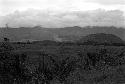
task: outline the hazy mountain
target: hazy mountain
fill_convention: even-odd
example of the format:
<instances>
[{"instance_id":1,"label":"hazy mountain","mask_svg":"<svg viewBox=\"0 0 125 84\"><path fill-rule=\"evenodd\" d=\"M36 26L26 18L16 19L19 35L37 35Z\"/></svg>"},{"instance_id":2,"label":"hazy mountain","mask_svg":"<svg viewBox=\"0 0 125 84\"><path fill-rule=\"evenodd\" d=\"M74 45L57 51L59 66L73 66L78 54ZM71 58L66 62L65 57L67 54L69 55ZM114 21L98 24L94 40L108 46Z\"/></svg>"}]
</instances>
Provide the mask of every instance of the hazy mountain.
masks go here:
<instances>
[{"instance_id":1,"label":"hazy mountain","mask_svg":"<svg viewBox=\"0 0 125 84\"><path fill-rule=\"evenodd\" d=\"M108 27L100 27L94 26L92 27L88 26L83 28L76 26L72 27L58 28L45 28L37 26L38 27L27 28L23 27L19 28L0 28L0 38L3 39L1 38L5 37L9 38L12 41L21 41L25 39L34 40L49 40L64 41L72 41L80 39L82 36L86 36L86 35L98 33L113 34L119 37L124 40L125 40L125 30L124 28Z\"/></svg>"}]
</instances>

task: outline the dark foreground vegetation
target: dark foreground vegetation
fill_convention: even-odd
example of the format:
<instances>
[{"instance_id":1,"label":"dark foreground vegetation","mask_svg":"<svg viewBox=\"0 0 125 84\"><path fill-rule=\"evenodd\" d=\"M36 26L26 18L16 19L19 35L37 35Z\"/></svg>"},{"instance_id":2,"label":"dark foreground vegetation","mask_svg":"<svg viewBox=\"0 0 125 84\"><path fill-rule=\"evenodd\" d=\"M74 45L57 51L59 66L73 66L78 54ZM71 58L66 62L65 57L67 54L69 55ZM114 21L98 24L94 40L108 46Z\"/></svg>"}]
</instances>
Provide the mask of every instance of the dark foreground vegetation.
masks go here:
<instances>
[{"instance_id":1,"label":"dark foreground vegetation","mask_svg":"<svg viewBox=\"0 0 125 84\"><path fill-rule=\"evenodd\" d=\"M72 43L65 43L49 42L47 45L47 42L25 43L18 43L2 42L4 43L0 43L0 84L124 84L125 82L125 46L119 45L116 46L112 45L84 45Z\"/></svg>"}]
</instances>

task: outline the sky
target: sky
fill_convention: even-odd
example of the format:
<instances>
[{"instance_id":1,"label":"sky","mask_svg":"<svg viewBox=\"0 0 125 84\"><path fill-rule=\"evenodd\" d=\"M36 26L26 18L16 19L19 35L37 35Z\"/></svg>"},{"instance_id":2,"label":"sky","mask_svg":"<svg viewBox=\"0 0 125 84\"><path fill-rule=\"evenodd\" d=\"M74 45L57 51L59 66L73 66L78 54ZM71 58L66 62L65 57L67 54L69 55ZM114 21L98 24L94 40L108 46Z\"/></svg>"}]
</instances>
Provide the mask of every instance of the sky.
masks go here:
<instances>
[{"instance_id":1,"label":"sky","mask_svg":"<svg viewBox=\"0 0 125 84\"><path fill-rule=\"evenodd\" d=\"M112 26L125 27L125 0L0 0L0 26L5 26L5 24L7 24L12 27L32 26L41 25L45 27L56 27L75 26L91 26L95 25L100 26Z\"/></svg>"}]
</instances>

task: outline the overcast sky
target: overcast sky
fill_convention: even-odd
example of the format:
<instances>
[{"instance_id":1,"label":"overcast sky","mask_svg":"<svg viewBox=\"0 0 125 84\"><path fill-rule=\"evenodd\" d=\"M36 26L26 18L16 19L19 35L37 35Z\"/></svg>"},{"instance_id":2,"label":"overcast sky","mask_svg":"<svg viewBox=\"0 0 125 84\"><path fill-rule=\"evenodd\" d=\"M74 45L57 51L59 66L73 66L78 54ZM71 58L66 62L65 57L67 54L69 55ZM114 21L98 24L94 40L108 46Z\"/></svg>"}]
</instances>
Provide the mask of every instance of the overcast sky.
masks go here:
<instances>
[{"instance_id":1,"label":"overcast sky","mask_svg":"<svg viewBox=\"0 0 125 84\"><path fill-rule=\"evenodd\" d=\"M25 26L29 26L42 25L46 27L53 27L72 26L80 26L93 25L106 26L104 25L111 26L125 26L125 0L0 0L0 26L4 26L7 22L10 26L16 27Z\"/></svg>"}]
</instances>

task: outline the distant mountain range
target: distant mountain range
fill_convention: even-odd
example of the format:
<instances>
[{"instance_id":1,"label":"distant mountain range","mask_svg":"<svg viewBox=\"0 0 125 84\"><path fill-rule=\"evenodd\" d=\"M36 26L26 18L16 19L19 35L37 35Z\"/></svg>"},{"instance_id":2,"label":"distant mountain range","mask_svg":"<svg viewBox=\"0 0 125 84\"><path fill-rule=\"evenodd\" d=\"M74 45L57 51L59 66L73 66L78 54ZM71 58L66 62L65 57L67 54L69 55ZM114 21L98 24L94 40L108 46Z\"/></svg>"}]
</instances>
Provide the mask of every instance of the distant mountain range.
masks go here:
<instances>
[{"instance_id":1,"label":"distant mountain range","mask_svg":"<svg viewBox=\"0 0 125 84\"><path fill-rule=\"evenodd\" d=\"M125 40L125 30L124 28L108 27L102 27L94 26L90 27L92 26L80 27L76 26L72 27L58 28L45 28L38 26L35 27L29 28L24 27L16 28L0 28L0 40L1 42L4 37L11 39L9 40L12 41L28 41L26 40L33 41L37 41L35 40L39 41L46 40L63 41L74 41L78 40L84 36L91 34L100 33L111 34L115 35L119 37L123 40Z\"/></svg>"}]
</instances>

